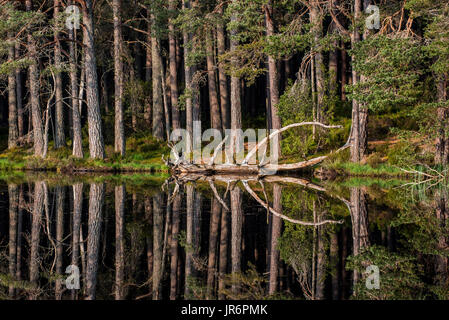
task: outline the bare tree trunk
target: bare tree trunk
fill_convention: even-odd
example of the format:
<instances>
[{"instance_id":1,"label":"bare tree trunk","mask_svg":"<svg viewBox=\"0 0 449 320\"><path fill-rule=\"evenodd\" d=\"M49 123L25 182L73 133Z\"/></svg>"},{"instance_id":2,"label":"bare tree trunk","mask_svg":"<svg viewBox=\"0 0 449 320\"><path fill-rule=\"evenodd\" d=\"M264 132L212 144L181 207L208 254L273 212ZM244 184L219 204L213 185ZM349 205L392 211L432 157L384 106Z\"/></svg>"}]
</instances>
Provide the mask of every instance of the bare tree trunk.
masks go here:
<instances>
[{"instance_id":1,"label":"bare tree trunk","mask_svg":"<svg viewBox=\"0 0 449 320\"><path fill-rule=\"evenodd\" d=\"M172 122L172 126L174 130L181 128L180 117L180 113L178 103L177 63L176 58L176 41L175 28L171 18L169 19L169 26L168 24L169 32L169 60L170 82L170 96L171 100ZM174 0L169 0L169 9L173 14L175 11L177 2Z\"/></svg>"},{"instance_id":2,"label":"bare tree trunk","mask_svg":"<svg viewBox=\"0 0 449 320\"><path fill-rule=\"evenodd\" d=\"M10 149L16 147L17 143L18 135L17 107L16 88L16 79L14 71L11 71L8 75L8 110L9 108L8 116L8 129L9 127L8 136L8 148ZM8 33L8 37L10 40L8 51L8 61L15 61L15 46L13 42L13 33Z\"/></svg>"},{"instance_id":3,"label":"bare tree trunk","mask_svg":"<svg viewBox=\"0 0 449 320\"><path fill-rule=\"evenodd\" d=\"M160 43L155 31L156 27L156 20L154 14L151 14L151 18L153 29L153 34L151 39L152 49L152 79L153 87L152 85L153 95L153 121L152 128L154 137L160 140L164 140L164 110L163 106L162 85L162 78L161 74L162 66L162 59L160 51Z\"/></svg>"},{"instance_id":4,"label":"bare tree trunk","mask_svg":"<svg viewBox=\"0 0 449 320\"><path fill-rule=\"evenodd\" d=\"M29 66L29 79L30 103L31 109L33 130L34 146L34 155L37 157L42 157L44 153L44 141L43 132L42 117L40 105L39 100L39 70L37 53L36 44L30 31L27 37L29 58L31 62ZM26 10L31 12L32 8L32 4L31 0L26 0Z\"/></svg>"},{"instance_id":5,"label":"bare tree trunk","mask_svg":"<svg viewBox=\"0 0 449 320\"><path fill-rule=\"evenodd\" d=\"M124 293L124 270L125 264L124 259L124 223L125 201L125 185L115 186L115 233L116 231L115 240L116 247L115 254L115 300L121 300L125 298Z\"/></svg>"},{"instance_id":6,"label":"bare tree trunk","mask_svg":"<svg viewBox=\"0 0 449 320\"><path fill-rule=\"evenodd\" d=\"M310 13L310 21L312 25L312 29L311 30L314 38L315 48L316 52L313 58L314 60L314 66L316 89L317 94L316 107L316 118L318 122L322 122L324 118L323 110L324 92L325 94L324 83L324 65L323 56L321 51L319 47L319 42L322 36L322 30L323 18L320 9L319 0L314 0L311 2Z\"/></svg>"},{"instance_id":7,"label":"bare tree trunk","mask_svg":"<svg viewBox=\"0 0 449 320\"><path fill-rule=\"evenodd\" d=\"M193 103L192 99L193 93L192 83L193 69L189 64L189 56L190 54L189 43L191 39L191 34L184 30L183 35L183 42L184 64L185 86L184 95L186 95L186 129L188 134L187 141L186 149L187 153L191 153L192 151L193 123ZM182 2L182 7L185 11L185 9L190 9L190 0L186 0Z\"/></svg>"},{"instance_id":8,"label":"bare tree trunk","mask_svg":"<svg viewBox=\"0 0 449 320\"><path fill-rule=\"evenodd\" d=\"M123 56L122 46L121 13L121 0L113 0L112 7L113 5L114 34L114 65L115 103L115 113L114 136L115 137L114 144L114 151L124 157L126 148L125 139L123 117L123 63L122 54Z\"/></svg>"},{"instance_id":9,"label":"bare tree trunk","mask_svg":"<svg viewBox=\"0 0 449 320\"><path fill-rule=\"evenodd\" d=\"M55 35L54 60L56 68L55 79L55 130L54 145L56 149L65 146L64 120L63 105L63 96L62 73L61 69L62 65L61 45L59 41L59 33L56 31ZM54 0L54 18L58 19L60 7L60 0Z\"/></svg>"},{"instance_id":10,"label":"bare tree trunk","mask_svg":"<svg viewBox=\"0 0 449 320\"><path fill-rule=\"evenodd\" d=\"M72 155L76 158L83 158L82 138L81 117L81 108L79 107L81 103L78 99L77 74L76 41L76 37L75 30L69 30L69 35L70 43L69 41L70 59L70 79L71 101L72 114L73 130L73 146ZM83 71L85 66L82 66Z\"/></svg>"},{"instance_id":11,"label":"bare tree trunk","mask_svg":"<svg viewBox=\"0 0 449 320\"><path fill-rule=\"evenodd\" d=\"M281 129L281 120L277 112L277 106L279 103L279 72L276 60L272 57L268 56L269 85L270 91L271 121L272 129ZM268 37L275 35L275 28L273 18L273 13L272 0L270 0L266 6L265 11L266 33ZM273 140L274 147L275 157L279 157L281 153L280 140L280 136L276 136Z\"/></svg>"},{"instance_id":12,"label":"bare tree trunk","mask_svg":"<svg viewBox=\"0 0 449 320\"><path fill-rule=\"evenodd\" d=\"M145 80L148 84L152 83L152 52L151 19L151 15L149 7L147 10L147 17L148 21L147 26L147 33L146 56L145 65L146 71L145 76ZM152 92L147 98L146 105L144 113L144 119L148 125L152 126Z\"/></svg>"},{"instance_id":13,"label":"bare tree trunk","mask_svg":"<svg viewBox=\"0 0 449 320\"><path fill-rule=\"evenodd\" d=\"M360 125L360 104L353 98L352 105L352 116L351 139L351 162L360 162L361 158L360 145L361 147L361 131L362 129ZM362 14L363 5L362 4L362 0L354 0L354 12L355 20L358 21ZM357 27L355 27L351 35L351 44L353 48L361 40L361 36L359 31ZM356 71L352 67L352 84L355 85L360 81L360 77ZM351 58L352 62L353 67L354 66L355 60L354 54Z\"/></svg>"},{"instance_id":14,"label":"bare tree trunk","mask_svg":"<svg viewBox=\"0 0 449 320\"><path fill-rule=\"evenodd\" d=\"M220 90L220 107L221 111L222 127L223 131L230 128L230 118L229 101L228 83L224 68L220 63L218 66L219 92ZM222 19L220 19L217 25L217 47L218 57L224 54L226 50L226 46L225 31L224 23ZM224 2L222 1L220 5L220 10L219 12L222 17L224 14Z\"/></svg>"},{"instance_id":15,"label":"bare tree trunk","mask_svg":"<svg viewBox=\"0 0 449 320\"><path fill-rule=\"evenodd\" d=\"M241 123L242 119L241 110L241 92L240 79L234 75L231 78L231 128L233 131L231 135L231 155L237 154L242 150L238 150L239 144L240 135L237 129L241 129ZM230 35L230 49L231 53L235 52L239 44L235 38L237 34L237 30L231 30ZM238 64L237 59L234 55L231 59L231 64L236 68ZM236 14L232 14L231 18L231 22L236 22L237 20Z\"/></svg>"},{"instance_id":16,"label":"bare tree trunk","mask_svg":"<svg viewBox=\"0 0 449 320\"><path fill-rule=\"evenodd\" d=\"M94 300L96 296L97 273L98 269L98 260L100 245L100 238L102 218L102 207L104 202L105 184L94 183L90 185L89 200L89 208L88 227L87 250L86 280L86 300Z\"/></svg>"},{"instance_id":17,"label":"bare tree trunk","mask_svg":"<svg viewBox=\"0 0 449 320\"><path fill-rule=\"evenodd\" d=\"M218 102L215 75L214 43L211 30L207 30L208 26L207 25L205 30L206 36L206 57L208 78L208 82L209 100L210 108L211 128L222 130L220 110Z\"/></svg>"},{"instance_id":18,"label":"bare tree trunk","mask_svg":"<svg viewBox=\"0 0 449 320\"><path fill-rule=\"evenodd\" d=\"M24 135L24 126L23 111L24 113L23 106L23 97L22 76L22 72L21 68L17 68L15 71L16 84L16 88L17 110L18 132L18 136L21 137ZM17 61L20 57L20 43L16 41L15 46L15 57Z\"/></svg>"},{"instance_id":19,"label":"bare tree trunk","mask_svg":"<svg viewBox=\"0 0 449 320\"><path fill-rule=\"evenodd\" d=\"M97 73L96 66L96 61L94 43L93 7L92 0L86 0L83 8L84 38L84 45L86 81L87 110L88 116L89 148L90 158L96 158L103 159L105 156L101 117L99 102Z\"/></svg>"}]
</instances>

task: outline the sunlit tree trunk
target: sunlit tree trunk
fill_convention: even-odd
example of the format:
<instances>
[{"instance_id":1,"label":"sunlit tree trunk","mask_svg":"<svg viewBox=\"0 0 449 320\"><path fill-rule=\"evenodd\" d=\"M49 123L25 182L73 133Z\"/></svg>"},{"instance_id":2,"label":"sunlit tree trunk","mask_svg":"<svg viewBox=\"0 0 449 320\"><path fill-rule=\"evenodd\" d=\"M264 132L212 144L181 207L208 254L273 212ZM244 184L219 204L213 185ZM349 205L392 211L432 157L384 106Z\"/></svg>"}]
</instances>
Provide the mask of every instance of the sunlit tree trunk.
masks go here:
<instances>
[{"instance_id":1,"label":"sunlit tree trunk","mask_svg":"<svg viewBox=\"0 0 449 320\"><path fill-rule=\"evenodd\" d=\"M180 113L178 103L178 77L177 72L176 49L176 39L175 28L172 19L169 19L169 23L168 27L169 31L169 61L170 83L170 97L171 101L172 121L172 126L174 130L181 128L180 117ZM176 10L177 1L173 0L169 0L169 9L173 15Z\"/></svg>"},{"instance_id":2,"label":"sunlit tree trunk","mask_svg":"<svg viewBox=\"0 0 449 320\"><path fill-rule=\"evenodd\" d=\"M228 82L226 74L223 66L220 63L218 66L218 75L220 98L220 106L222 123L222 127L223 131L230 128L230 118L229 101ZM217 52L219 57L226 52L226 46L225 29L223 19L219 19L217 26ZM224 3L222 0L219 10L219 13L223 18L224 14Z\"/></svg>"},{"instance_id":3,"label":"sunlit tree trunk","mask_svg":"<svg viewBox=\"0 0 449 320\"><path fill-rule=\"evenodd\" d=\"M24 123L23 112L24 114L23 103L23 97L22 74L22 69L18 67L15 71L16 85L17 112L18 132L18 136L21 137L23 136L25 132ZM15 43L15 58L16 60L20 59L20 44L17 40Z\"/></svg>"},{"instance_id":4,"label":"sunlit tree trunk","mask_svg":"<svg viewBox=\"0 0 449 320\"><path fill-rule=\"evenodd\" d=\"M122 54L123 56L122 48L121 11L121 0L113 0L112 5L113 9L114 31L114 77L115 93L114 97L115 101L115 106L114 143L114 151L122 156L125 156L125 139L123 113L123 61Z\"/></svg>"},{"instance_id":5,"label":"sunlit tree trunk","mask_svg":"<svg viewBox=\"0 0 449 320\"><path fill-rule=\"evenodd\" d=\"M63 95L62 72L61 70L62 66L62 62L61 45L59 39L59 34L57 30L54 37L55 41L54 52L54 60L56 69L55 78L55 131L54 144L55 148L59 148L65 146L64 120L63 103ZM58 20L60 9L61 4L60 0L54 0L54 18Z\"/></svg>"},{"instance_id":6,"label":"sunlit tree trunk","mask_svg":"<svg viewBox=\"0 0 449 320\"><path fill-rule=\"evenodd\" d=\"M239 131L236 129L241 129L242 116L241 113L241 88L240 79L234 75L231 78L231 129L233 130L231 136L231 155L238 154L241 150L238 149L240 136ZM230 31L230 49L231 53L235 52L239 44L236 38L237 34L237 30L234 29ZM234 68L236 68L238 64L237 58L234 54L231 59L231 63ZM231 22L236 23L237 19L235 12L231 16Z\"/></svg>"},{"instance_id":7,"label":"sunlit tree trunk","mask_svg":"<svg viewBox=\"0 0 449 320\"><path fill-rule=\"evenodd\" d=\"M76 37L75 30L73 29L68 31L69 32L70 70L69 77L70 75L70 81L71 103L73 135L73 140L72 155L76 158L83 158L82 138L81 117L81 108L79 107L80 103L78 99L77 66ZM84 70L84 66L82 64L81 68Z\"/></svg>"},{"instance_id":8,"label":"sunlit tree trunk","mask_svg":"<svg viewBox=\"0 0 449 320\"><path fill-rule=\"evenodd\" d=\"M210 106L210 110L211 128L221 130L222 126L221 123L221 119L220 110L218 102L216 82L215 75L215 67L214 46L212 34L212 30L208 30L210 26L206 26L206 31L205 29L206 37L206 57L208 80L209 102Z\"/></svg>"},{"instance_id":9,"label":"sunlit tree trunk","mask_svg":"<svg viewBox=\"0 0 449 320\"><path fill-rule=\"evenodd\" d=\"M8 110L9 108L8 117L8 125L9 129L8 136L8 148L10 149L16 147L17 143L18 133L17 109L16 86L16 79L15 72L11 71L8 75ZM15 57L15 47L13 42L13 34L8 32L8 37L10 40L8 51L8 61L14 61Z\"/></svg>"},{"instance_id":10,"label":"sunlit tree trunk","mask_svg":"<svg viewBox=\"0 0 449 320\"><path fill-rule=\"evenodd\" d=\"M31 62L28 69L29 77L29 92L32 120L33 129L34 149L34 155L37 157L42 157L44 154L44 143L42 119L41 109L39 99L40 86L39 83L39 71L38 60L36 44L30 31L27 36L28 48L28 56ZM26 11L32 11L32 4L31 0L26 0Z\"/></svg>"},{"instance_id":11,"label":"sunlit tree trunk","mask_svg":"<svg viewBox=\"0 0 449 320\"><path fill-rule=\"evenodd\" d=\"M84 51L85 57L86 87L88 121L89 143L89 147L90 157L102 159L105 157L103 135L100 108L99 104L98 83L96 65L95 49L94 44L93 4L91 0L86 0L83 7L84 39Z\"/></svg>"},{"instance_id":12,"label":"sunlit tree trunk","mask_svg":"<svg viewBox=\"0 0 449 320\"><path fill-rule=\"evenodd\" d=\"M153 12L151 15L152 26L152 30L153 34L151 38L152 64L152 74L153 106L152 110L153 114L152 123L153 136L160 140L164 140L164 112L162 90L162 61L160 43L155 30L157 29L155 16Z\"/></svg>"}]
</instances>

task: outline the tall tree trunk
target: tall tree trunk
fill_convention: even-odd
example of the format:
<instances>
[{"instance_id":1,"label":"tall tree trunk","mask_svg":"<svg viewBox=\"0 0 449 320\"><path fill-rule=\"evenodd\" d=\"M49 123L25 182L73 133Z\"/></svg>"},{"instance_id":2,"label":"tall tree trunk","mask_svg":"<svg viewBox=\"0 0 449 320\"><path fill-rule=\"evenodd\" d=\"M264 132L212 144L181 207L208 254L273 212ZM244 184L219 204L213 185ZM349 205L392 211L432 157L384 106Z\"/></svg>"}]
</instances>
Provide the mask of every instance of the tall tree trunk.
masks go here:
<instances>
[{"instance_id":1,"label":"tall tree trunk","mask_svg":"<svg viewBox=\"0 0 449 320\"><path fill-rule=\"evenodd\" d=\"M211 128L222 130L220 110L218 102L215 75L214 43L211 30L209 30L207 25L205 30L206 36L206 60L207 64L208 84L209 98L210 110Z\"/></svg>"},{"instance_id":2,"label":"tall tree trunk","mask_svg":"<svg viewBox=\"0 0 449 320\"><path fill-rule=\"evenodd\" d=\"M147 10L147 21L148 19L147 28L147 41L146 46L145 73L145 80L148 84L152 83L152 37L151 32L152 34L151 25L151 12L149 7ZM147 98L146 103L144 114L144 119L148 125L152 126L152 93L150 93Z\"/></svg>"},{"instance_id":3,"label":"tall tree trunk","mask_svg":"<svg viewBox=\"0 0 449 320\"><path fill-rule=\"evenodd\" d=\"M156 19L153 12L151 15L152 27L153 34L151 40L152 50L152 76L153 104L153 125L152 123L153 136L159 140L164 140L164 110L163 106L162 85L162 72L161 74L162 66L162 61L160 43L155 30L157 29L156 23Z\"/></svg>"},{"instance_id":4,"label":"tall tree trunk","mask_svg":"<svg viewBox=\"0 0 449 320\"><path fill-rule=\"evenodd\" d=\"M9 109L8 116L8 125L9 129L8 134L8 148L10 149L16 147L17 143L18 135L17 109L16 86L16 81L15 72L11 71L8 75L8 105ZM8 32L8 37L10 41L8 51L8 61L15 61L15 46L13 40L13 34Z\"/></svg>"},{"instance_id":5,"label":"tall tree trunk","mask_svg":"<svg viewBox=\"0 0 449 320\"><path fill-rule=\"evenodd\" d=\"M279 72L277 62L272 56L268 56L268 64L270 96L271 116L271 121L272 129L281 129L281 120L278 114L277 110L277 106L279 103ZM270 0L265 8L265 13L266 31L267 37L273 36L275 33L275 28L273 18L273 12L272 1ZM277 158L281 155L280 140L280 136L276 135L273 139L274 152L273 156Z\"/></svg>"},{"instance_id":6,"label":"tall tree trunk","mask_svg":"<svg viewBox=\"0 0 449 320\"><path fill-rule=\"evenodd\" d=\"M316 120L320 122L324 121L324 114L323 105L325 89L324 88L324 66L323 55L319 47L319 42L322 37L322 30L323 18L320 9L319 0L315 0L310 3L310 21L312 25L312 29L311 30L313 35L315 48L314 49L316 52L313 58L314 60L314 70L311 72L315 72L316 94L317 94L316 101Z\"/></svg>"},{"instance_id":7,"label":"tall tree trunk","mask_svg":"<svg viewBox=\"0 0 449 320\"><path fill-rule=\"evenodd\" d=\"M70 79L71 101L72 114L73 132L73 140L72 155L76 158L83 158L82 138L81 117L81 108L79 107L82 102L78 100L77 65L76 38L76 34L74 29L69 30L69 36L70 42L69 41L70 58ZM82 65L82 69L84 70L84 66Z\"/></svg>"},{"instance_id":8,"label":"tall tree trunk","mask_svg":"<svg viewBox=\"0 0 449 320\"><path fill-rule=\"evenodd\" d=\"M174 130L181 128L180 117L180 113L178 103L178 85L177 72L176 49L176 39L175 28L172 19L169 19L169 26L168 24L169 32L169 60L170 82L170 97L171 101L172 121L172 126ZM169 9L171 12L171 14L174 14L176 10L176 6L177 2L174 0L169 0Z\"/></svg>"},{"instance_id":9,"label":"tall tree trunk","mask_svg":"<svg viewBox=\"0 0 449 320\"><path fill-rule=\"evenodd\" d=\"M55 34L54 60L56 68L55 79L55 131L54 144L55 148L60 148L65 146L64 122L63 103L63 96L62 73L61 69L62 65L61 45L59 41L59 34L57 30ZM60 0L54 0L54 18L58 19L60 8Z\"/></svg>"},{"instance_id":10,"label":"tall tree trunk","mask_svg":"<svg viewBox=\"0 0 449 320\"><path fill-rule=\"evenodd\" d=\"M361 152L362 139L361 137L363 126L361 126L361 122L360 105L354 98L352 104L352 116L351 139L351 150L350 150L352 162L360 162L363 155ZM362 0L354 0L354 17L356 22L359 21L362 14L363 7ZM351 46L354 48L361 39L361 35L358 29L355 25L353 29L351 36ZM352 84L355 85L360 81L360 76L352 67ZM355 61L355 57L353 54L351 58L352 64L354 67Z\"/></svg>"},{"instance_id":11,"label":"tall tree trunk","mask_svg":"<svg viewBox=\"0 0 449 320\"><path fill-rule=\"evenodd\" d=\"M90 185L89 200L88 230L87 247L87 254L86 277L86 300L95 300L96 294L97 275L98 269L98 263L100 244L100 238L102 218L102 209L104 201L105 184L94 183Z\"/></svg>"},{"instance_id":12,"label":"tall tree trunk","mask_svg":"<svg viewBox=\"0 0 449 320\"><path fill-rule=\"evenodd\" d=\"M240 138L240 134L238 129L241 129L242 116L241 111L241 90L240 79L234 75L231 78L231 129L233 130L231 134L231 153L232 157L240 152L238 142ZM237 30L234 29L230 31L230 49L231 53L235 52L239 44L236 38L237 34ZM238 64L237 58L234 54L231 59L231 63L235 69ZM237 19L235 12L231 16L231 22L236 23ZM233 0L234 2L237 0Z\"/></svg>"},{"instance_id":13,"label":"tall tree trunk","mask_svg":"<svg viewBox=\"0 0 449 320\"><path fill-rule=\"evenodd\" d=\"M96 65L96 61L94 43L93 7L92 0L86 0L83 8L84 38L84 45L86 81L87 110L88 116L89 147L90 157L95 159L96 158L103 159L105 156L103 135L98 90L98 83Z\"/></svg>"},{"instance_id":14,"label":"tall tree trunk","mask_svg":"<svg viewBox=\"0 0 449 320\"><path fill-rule=\"evenodd\" d=\"M23 106L23 97L22 74L22 69L20 68L15 69L16 87L17 110L18 133L18 136L21 137L24 135L24 124L23 111L24 113ZM17 41L15 44L15 56L16 60L20 59L20 43Z\"/></svg>"},{"instance_id":15,"label":"tall tree trunk","mask_svg":"<svg viewBox=\"0 0 449 320\"><path fill-rule=\"evenodd\" d=\"M222 123L222 127L223 131L230 128L230 119L229 100L228 83L226 74L223 66L220 63L218 66L219 92L220 90L220 106ZM223 19L219 19L217 26L217 51L219 57L224 54L226 50L225 28ZM224 13L224 0L220 4L219 14L223 17Z\"/></svg>"},{"instance_id":16,"label":"tall tree trunk","mask_svg":"<svg viewBox=\"0 0 449 320\"><path fill-rule=\"evenodd\" d=\"M29 58L31 62L29 66L29 81L30 101L32 120L33 129L34 147L34 155L37 157L42 157L44 153L44 143L42 118L41 109L39 99L39 92L40 88L39 81L39 70L37 53L36 44L30 31L27 36L28 48L28 52ZM32 11L32 4L31 0L26 0L26 11Z\"/></svg>"},{"instance_id":17,"label":"tall tree trunk","mask_svg":"<svg viewBox=\"0 0 449 320\"><path fill-rule=\"evenodd\" d=\"M186 152L190 154L192 151L193 125L193 103L192 99L193 93L192 83L193 69L190 65L189 62L190 49L189 49L191 38L191 34L184 30L183 33L183 42L184 64L185 86L184 95L186 95L186 129L188 134L186 146ZM182 5L183 10L190 9L190 0L183 0Z\"/></svg>"},{"instance_id":18,"label":"tall tree trunk","mask_svg":"<svg viewBox=\"0 0 449 320\"><path fill-rule=\"evenodd\" d=\"M123 118L123 105L122 101L123 97L123 72L122 49L121 10L121 0L113 0L112 7L113 5L114 34L114 73L115 95L115 113L114 136L115 137L114 144L114 151L124 157L126 148Z\"/></svg>"}]
</instances>

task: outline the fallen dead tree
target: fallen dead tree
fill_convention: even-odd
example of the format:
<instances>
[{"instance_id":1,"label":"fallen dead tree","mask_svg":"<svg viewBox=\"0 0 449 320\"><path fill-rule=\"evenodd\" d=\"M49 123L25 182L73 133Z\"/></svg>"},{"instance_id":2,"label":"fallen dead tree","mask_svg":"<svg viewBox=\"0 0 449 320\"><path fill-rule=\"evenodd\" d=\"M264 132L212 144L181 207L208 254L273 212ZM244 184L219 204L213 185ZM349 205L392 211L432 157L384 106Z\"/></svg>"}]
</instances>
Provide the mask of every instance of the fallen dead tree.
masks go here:
<instances>
[{"instance_id":1,"label":"fallen dead tree","mask_svg":"<svg viewBox=\"0 0 449 320\"><path fill-rule=\"evenodd\" d=\"M298 127L311 125L312 126L318 126L327 129L343 127L339 125L326 125L319 122L302 122L300 123L294 123L272 132L271 134L263 139L250 150L240 164L232 163L227 159L227 163L221 164L215 164L216 157L222 154L222 149L229 136L226 136L215 149L213 155L208 162L199 164L188 161L179 156L173 145L168 145L172 148L173 161L163 159L165 163L171 170L174 175L186 173L210 175L223 174L258 175L265 175L264 172L272 172L295 171L316 165L327 159L330 155L321 156L299 162L288 164L269 163L264 161L266 158L266 145L275 137L287 130ZM256 164L249 164L250 160L264 147L264 153L261 162ZM348 143L343 146L333 153L339 152L351 146ZM226 150L224 155L227 157Z\"/></svg>"},{"instance_id":2,"label":"fallen dead tree","mask_svg":"<svg viewBox=\"0 0 449 320\"><path fill-rule=\"evenodd\" d=\"M171 184L175 184L172 195L168 198L170 203L179 191L181 185L194 182L207 182L213 192L214 196L226 211L230 210L224 199L231 189L237 187L236 185L241 182L245 190L261 205L266 208L268 212L283 219L292 223L309 226L317 226L325 224L342 224L343 220L324 220L315 222L311 222L294 219L282 214L269 206L268 202L268 198L265 191L264 182L271 183L287 183L294 184L318 191L328 193L326 189L322 187L312 183L305 179L300 178L272 175L268 176L246 175L234 175L232 174L208 176L201 174L184 173L179 175L170 177L164 184L163 188ZM261 185L266 201L263 200L250 186L249 182L258 183ZM215 186L215 182L225 183L227 187L223 197L219 193ZM348 205L349 201L336 195L330 194L329 195L338 199Z\"/></svg>"}]
</instances>

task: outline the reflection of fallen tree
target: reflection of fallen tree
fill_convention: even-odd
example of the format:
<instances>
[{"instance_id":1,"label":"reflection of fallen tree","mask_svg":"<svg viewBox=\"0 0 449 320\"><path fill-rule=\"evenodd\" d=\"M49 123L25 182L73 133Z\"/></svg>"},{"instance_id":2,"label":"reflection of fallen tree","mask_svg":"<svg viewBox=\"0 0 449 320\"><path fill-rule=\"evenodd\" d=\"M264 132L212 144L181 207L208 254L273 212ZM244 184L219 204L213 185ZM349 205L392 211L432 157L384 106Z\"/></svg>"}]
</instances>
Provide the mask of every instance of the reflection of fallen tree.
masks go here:
<instances>
[{"instance_id":1,"label":"reflection of fallen tree","mask_svg":"<svg viewBox=\"0 0 449 320\"><path fill-rule=\"evenodd\" d=\"M229 136L226 136L215 149L213 155L206 164L198 164L187 161L178 155L178 152L173 145L169 145L172 149L171 154L173 161L163 159L167 166L169 166L173 174L189 173L214 174L260 174L266 172L291 171L295 171L309 167L320 163L329 157L329 155L320 156L307 160L289 164L285 164L271 163L267 162L266 150L266 146L270 141L281 133L289 129L309 125L316 127L317 126L328 129L331 128L342 128L338 125L326 125L319 122L302 122L300 123L294 123L272 132L271 134L263 139L248 152L241 164L234 163L230 163L226 150L224 150L227 161L225 164L215 164L218 155L222 155L222 149ZM263 149L263 154L260 163L254 164L249 164L251 160L255 158L257 152ZM346 144L342 147L334 152L335 153L348 148L350 144Z\"/></svg>"},{"instance_id":2,"label":"reflection of fallen tree","mask_svg":"<svg viewBox=\"0 0 449 320\"><path fill-rule=\"evenodd\" d=\"M305 179L293 177L276 176L274 175L270 176L244 175L218 175L208 176L201 174L183 174L173 176L166 181L165 185L175 183L173 194L168 198L173 200L179 190L181 185L190 182L202 181L208 183L215 197L226 211L231 211L215 187L215 181L219 182L226 183L227 187L224 196L225 198L230 188L234 187L239 182L241 182L246 191L260 204L267 209L267 212L271 212L272 214L292 223L301 225L312 226L318 226L329 223L334 224L340 224L344 221L331 220L327 220L312 222L304 221L291 218L278 212L269 206L267 196L265 192L264 182L271 183L287 183L296 184L311 189L322 192L328 192L325 188L312 183ZM255 182L261 185L266 201L262 200L251 187L249 182ZM347 200L336 195L330 194L332 196L342 201L346 204L350 203Z\"/></svg>"}]
</instances>

